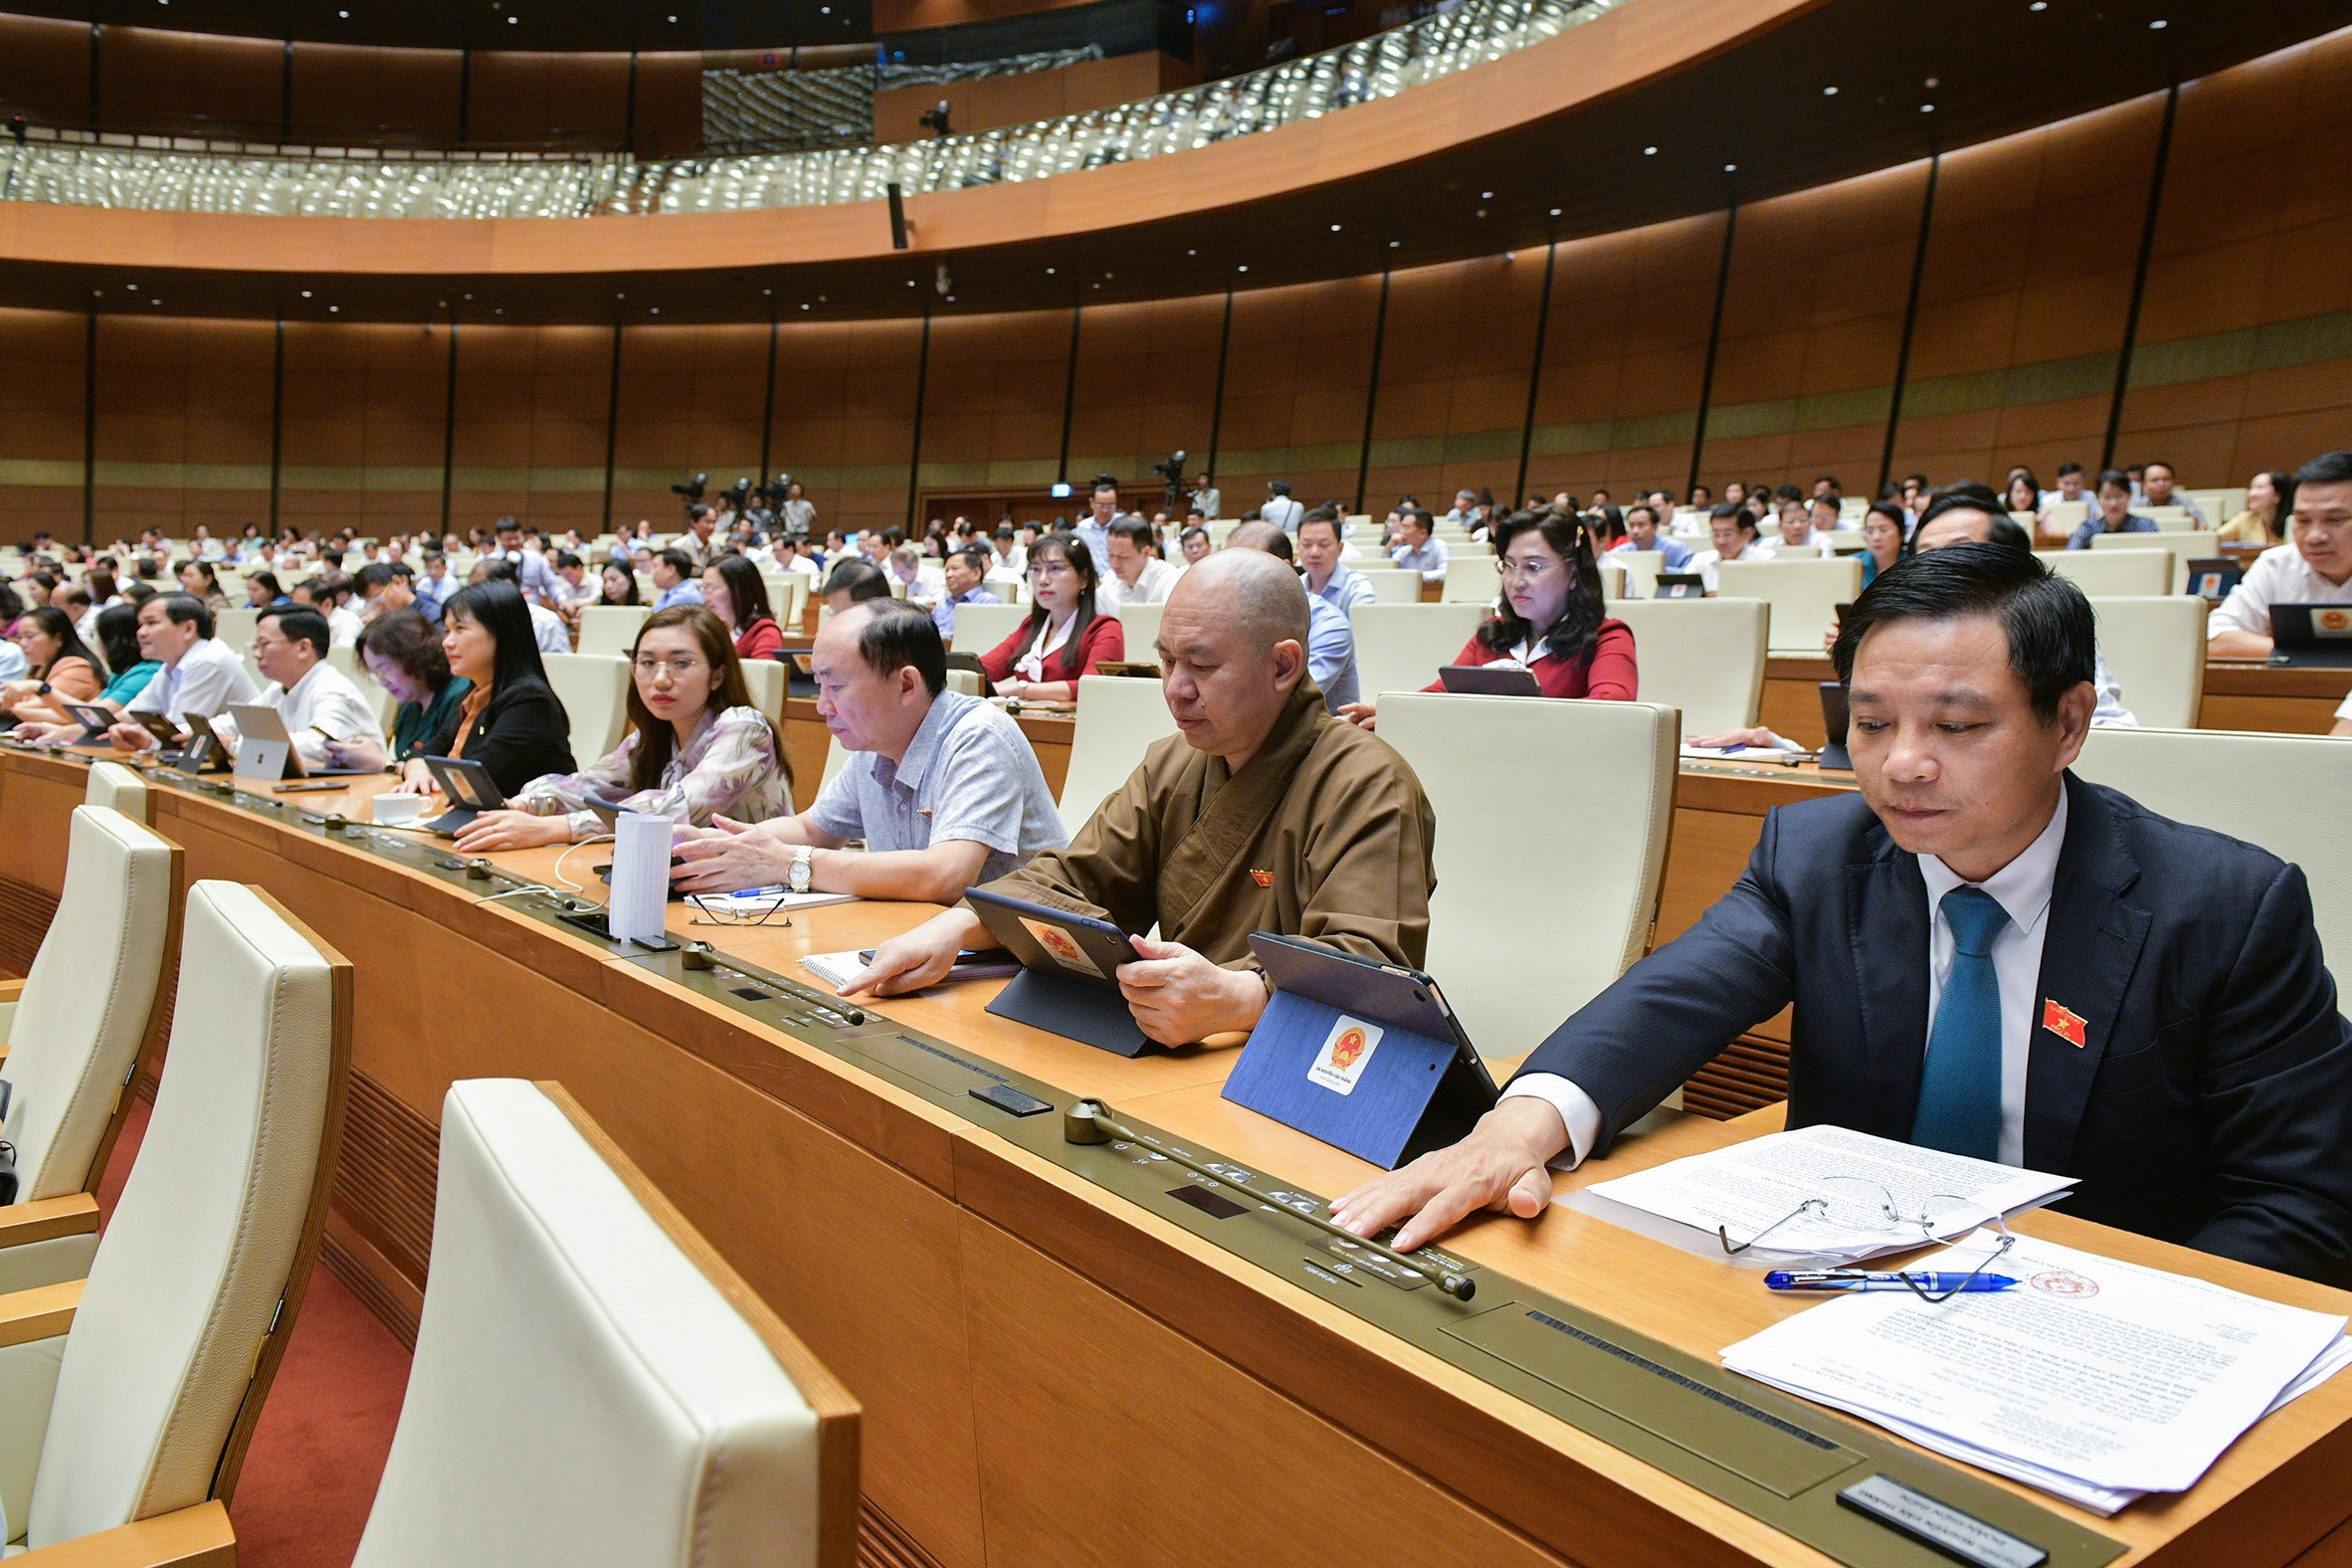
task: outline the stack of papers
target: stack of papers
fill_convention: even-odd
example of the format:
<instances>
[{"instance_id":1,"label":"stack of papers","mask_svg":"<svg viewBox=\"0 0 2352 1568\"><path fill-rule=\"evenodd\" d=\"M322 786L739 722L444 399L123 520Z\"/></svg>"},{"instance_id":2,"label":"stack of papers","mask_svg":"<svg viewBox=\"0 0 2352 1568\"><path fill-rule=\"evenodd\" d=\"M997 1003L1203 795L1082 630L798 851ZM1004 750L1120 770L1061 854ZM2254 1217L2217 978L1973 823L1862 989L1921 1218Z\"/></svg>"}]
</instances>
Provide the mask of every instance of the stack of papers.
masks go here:
<instances>
[{"instance_id":1,"label":"stack of papers","mask_svg":"<svg viewBox=\"0 0 2352 1568\"><path fill-rule=\"evenodd\" d=\"M1764 1136L1588 1187L1569 1200L1572 1206L1700 1255L1724 1258L1718 1227L1734 1245L1753 1243L1732 1261L1744 1267L1773 1268L1850 1263L1966 1234L1998 1216L2006 1217L2060 1196L2074 1180L1923 1148L1828 1124ZM1819 1200L1819 1211L1796 1212L1810 1200ZM1890 1199L1899 1219L1890 1222L1884 1211Z\"/></svg>"},{"instance_id":2,"label":"stack of papers","mask_svg":"<svg viewBox=\"0 0 2352 1568\"><path fill-rule=\"evenodd\" d=\"M2254 1422L2352 1362L2345 1317L2280 1305L2200 1280L2021 1237L1990 1271L2023 1281L2004 1291L1959 1293L1936 1305L1901 1290L1840 1295L1722 1351L1724 1367L1882 1426L1924 1448L2025 1482L2105 1516L2147 1492L2185 1490ZM2000 1237L1984 1230L1918 1267L1966 1274L1995 1249Z\"/></svg>"}]
</instances>

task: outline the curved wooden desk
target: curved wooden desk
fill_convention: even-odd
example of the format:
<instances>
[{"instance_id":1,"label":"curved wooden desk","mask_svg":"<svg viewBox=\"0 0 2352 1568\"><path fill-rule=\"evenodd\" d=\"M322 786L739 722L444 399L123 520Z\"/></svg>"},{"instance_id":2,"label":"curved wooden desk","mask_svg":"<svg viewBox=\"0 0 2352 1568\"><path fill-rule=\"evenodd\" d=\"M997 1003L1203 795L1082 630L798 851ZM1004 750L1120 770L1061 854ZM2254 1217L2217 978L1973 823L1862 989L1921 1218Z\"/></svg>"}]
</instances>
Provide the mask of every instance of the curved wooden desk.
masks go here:
<instances>
[{"instance_id":1,"label":"curved wooden desk","mask_svg":"<svg viewBox=\"0 0 2352 1568\"><path fill-rule=\"evenodd\" d=\"M454 872L410 869L361 846L161 783L154 825L186 848L188 876L259 882L358 964L353 1092L330 1225L330 1262L393 1321L414 1321L430 1243L438 1112L452 1079L507 1075L559 1079L864 1402L868 1554L883 1564L1829 1564L1824 1554L1018 1145L985 1106L963 1115L495 900ZM2333 1564L2320 1541L2352 1514L2352 1381L2338 1379L2259 1424L2190 1492L2098 1520L2012 1486L2058 1515L2129 1545L2128 1561ZM883 1005L887 1018L1050 1083L1104 1096L1126 1113L1317 1194L1343 1191L1368 1167L1218 1097L1232 1053L1197 1049L1129 1062L984 1014L991 984L970 983ZM1744 1274L1558 1208L1533 1225L1489 1220L1456 1239L1463 1256L1702 1359L1794 1308ZM85 788L79 761L8 751L0 764L0 909L9 953L28 952L62 883L66 818ZM800 954L870 945L929 910L856 902L804 913L788 928L671 927L745 962L791 974ZM2020 1229L2340 1313L2351 1295L2046 1214ZM1668 1113L1607 1163L1607 1175L1757 1131ZM495 858L512 875L548 880L560 861L551 849ZM570 852L561 870L595 889L593 848ZM1935 1562L1908 1546L1870 1561ZM338 796L292 796L312 812Z\"/></svg>"}]
</instances>

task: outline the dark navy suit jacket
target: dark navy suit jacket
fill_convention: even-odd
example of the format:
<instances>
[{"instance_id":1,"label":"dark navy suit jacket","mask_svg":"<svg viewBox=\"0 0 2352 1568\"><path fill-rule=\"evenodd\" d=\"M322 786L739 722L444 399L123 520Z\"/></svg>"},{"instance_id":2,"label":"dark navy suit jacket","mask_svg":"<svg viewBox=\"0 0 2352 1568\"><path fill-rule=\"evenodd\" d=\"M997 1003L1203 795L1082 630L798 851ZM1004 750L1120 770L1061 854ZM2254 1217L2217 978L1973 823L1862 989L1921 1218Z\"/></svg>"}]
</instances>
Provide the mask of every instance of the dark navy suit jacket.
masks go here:
<instances>
[{"instance_id":1,"label":"dark navy suit jacket","mask_svg":"<svg viewBox=\"0 0 2352 1568\"><path fill-rule=\"evenodd\" d=\"M2153 815L2119 792L2066 775L2069 818L2047 920L2025 1097L2025 1166L2079 1178L2066 1213L2303 1276L2336 1279L2352 1250L2352 1026L2339 1014L2301 870L2248 844ZM1898 849L1859 795L1774 809L1743 877L1687 933L1643 960L1552 1034L1520 1070L1568 1077L1594 1099L1604 1118L1595 1154L1738 1036L1794 1002L1788 1125L1835 1123L1895 1140L1907 1138L1921 1079L1928 1016L1929 908L1915 856ZM2079 1048L2044 1025L2051 1000L2085 1022Z\"/></svg>"}]
</instances>

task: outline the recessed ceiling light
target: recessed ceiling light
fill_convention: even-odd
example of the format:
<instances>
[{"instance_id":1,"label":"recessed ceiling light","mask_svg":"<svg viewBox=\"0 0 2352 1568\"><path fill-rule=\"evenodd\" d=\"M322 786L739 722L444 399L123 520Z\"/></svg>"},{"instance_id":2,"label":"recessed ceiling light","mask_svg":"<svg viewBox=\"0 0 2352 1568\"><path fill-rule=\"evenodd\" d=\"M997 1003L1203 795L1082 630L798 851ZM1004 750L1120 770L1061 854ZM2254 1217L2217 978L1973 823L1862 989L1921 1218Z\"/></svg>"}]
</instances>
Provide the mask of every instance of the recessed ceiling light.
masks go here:
<instances>
[{"instance_id":1,"label":"recessed ceiling light","mask_svg":"<svg viewBox=\"0 0 2352 1568\"><path fill-rule=\"evenodd\" d=\"M1480 208L1475 211L1475 217L1482 220L1487 214L1486 209Z\"/></svg>"},{"instance_id":2,"label":"recessed ceiling light","mask_svg":"<svg viewBox=\"0 0 2352 1568\"><path fill-rule=\"evenodd\" d=\"M913 280L908 280L906 286L910 288L916 287Z\"/></svg>"},{"instance_id":3,"label":"recessed ceiling light","mask_svg":"<svg viewBox=\"0 0 2352 1568\"><path fill-rule=\"evenodd\" d=\"M811 305L804 301L799 307L805 311L811 309Z\"/></svg>"},{"instance_id":4,"label":"recessed ceiling light","mask_svg":"<svg viewBox=\"0 0 2352 1568\"><path fill-rule=\"evenodd\" d=\"M1330 232L1337 233L1342 231L1342 225L1334 223L1329 226Z\"/></svg>"},{"instance_id":5,"label":"recessed ceiling light","mask_svg":"<svg viewBox=\"0 0 2352 1568\"><path fill-rule=\"evenodd\" d=\"M1392 240L1389 244L1389 248L1399 248L1402 242Z\"/></svg>"},{"instance_id":6,"label":"recessed ceiling light","mask_svg":"<svg viewBox=\"0 0 2352 1568\"><path fill-rule=\"evenodd\" d=\"M1726 163L1724 166L1724 172L1735 172L1737 165L1734 163Z\"/></svg>"},{"instance_id":7,"label":"recessed ceiling light","mask_svg":"<svg viewBox=\"0 0 2352 1568\"><path fill-rule=\"evenodd\" d=\"M1246 273L1249 269L1247 264L1243 264L1238 267L1238 272Z\"/></svg>"},{"instance_id":8,"label":"recessed ceiling light","mask_svg":"<svg viewBox=\"0 0 2352 1568\"><path fill-rule=\"evenodd\" d=\"M518 21L518 17L509 14L506 19L509 25L515 25Z\"/></svg>"},{"instance_id":9,"label":"recessed ceiling light","mask_svg":"<svg viewBox=\"0 0 2352 1568\"><path fill-rule=\"evenodd\" d=\"M627 296L625 293L616 293L616 300L625 300Z\"/></svg>"},{"instance_id":10,"label":"recessed ceiling light","mask_svg":"<svg viewBox=\"0 0 2352 1568\"><path fill-rule=\"evenodd\" d=\"M1940 79L1935 77L1930 77L1924 80L1924 87L1930 90L1936 90L1940 85Z\"/></svg>"},{"instance_id":11,"label":"recessed ceiling light","mask_svg":"<svg viewBox=\"0 0 2352 1568\"><path fill-rule=\"evenodd\" d=\"M2047 9L2047 0L2033 0L2033 2L2029 7L2030 12L2040 12Z\"/></svg>"},{"instance_id":12,"label":"recessed ceiling light","mask_svg":"<svg viewBox=\"0 0 2352 1568\"><path fill-rule=\"evenodd\" d=\"M1197 249L1188 249L1186 253L1188 257L1193 257L1197 256Z\"/></svg>"},{"instance_id":13,"label":"recessed ceiling light","mask_svg":"<svg viewBox=\"0 0 2352 1568\"><path fill-rule=\"evenodd\" d=\"M1481 193L1481 199L1486 200L1492 200L1494 192L1490 191L1485 191Z\"/></svg>"},{"instance_id":14,"label":"recessed ceiling light","mask_svg":"<svg viewBox=\"0 0 2352 1568\"><path fill-rule=\"evenodd\" d=\"M1562 209L1555 207L1549 210L1549 216L1556 217L1560 216Z\"/></svg>"},{"instance_id":15,"label":"recessed ceiling light","mask_svg":"<svg viewBox=\"0 0 2352 1568\"><path fill-rule=\"evenodd\" d=\"M1924 113L1932 113L1935 106L1931 103L1924 103L1920 105L1920 111Z\"/></svg>"},{"instance_id":16,"label":"recessed ceiling light","mask_svg":"<svg viewBox=\"0 0 2352 1568\"><path fill-rule=\"evenodd\" d=\"M1645 155L1655 155L1659 150L1656 145L1644 147Z\"/></svg>"},{"instance_id":17,"label":"recessed ceiling light","mask_svg":"<svg viewBox=\"0 0 2352 1568\"><path fill-rule=\"evenodd\" d=\"M472 293L467 293L463 294L463 299L470 301L475 297Z\"/></svg>"},{"instance_id":18,"label":"recessed ceiling light","mask_svg":"<svg viewBox=\"0 0 2352 1568\"><path fill-rule=\"evenodd\" d=\"M772 289L763 289L762 293L764 296L772 296Z\"/></svg>"},{"instance_id":19,"label":"recessed ceiling light","mask_svg":"<svg viewBox=\"0 0 2352 1568\"><path fill-rule=\"evenodd\" d=\"M138 292L139 286L134 283L124 285L126 289L131 292Z\"/></svg>"},{"instance_id":20,"label":"recessed ceiling light","mask_svg":"<svg viewBox=\"0 0 2352 1568\"><path fill-rule=\"evenodd\" d=\"M1839 89L1835 86L1829 86L1824 88L1823 92L1824 96L1837 96Z\"/></svg>"},{"instance_id":21,"label":"recessed ceiling light","mask_svg":"<svg viewBox=\"0 0 2352 1568\"><path fill-rule=\"evenodd\" d=\"M339 312L339 305L334 305L330 304L328 307L330 313L335 313Z\"/></svg>"},{"instance_id":22,"label":"recessed ceiling light","mask_svg":"<svg viewBox=\"0 0 2352 1568\"><path fill-rule=\"evenodd\" d=\"M340 10L337 17L344 19L348 19L350 12L347 10Z\"/></svg>"},{"instance_id":23,"label":"recessed ceiling light","mask_svg":"<svg viewBox=\"0 0 2352 1568\"><path fill-rule=\"evenodd\" d=\"M304 290L299 292L302 298L308 298L312 297L312 291Z\"/></svg>"},{"instance_id":24,"label":"recessed ceiling light","mask_svg":"<svg viewBox=\"0 0 2352 1568\"><path fill-rule=\"evenodd\" d=\"M1048 276L1054 276L1056 272L1056 269L1052 267L1048 267L1045 271Z\"/></svg>"},{"instance_id":25,"label":"recessed ceiling light","mask_svg":"<svg viewBox=\"0 0 2352 1568\"><path fill-rule=\"evenodd\" d=\"M2165 19L2154 19L2149 24L2150 30L2161 30L2167 27L2168 23Z\"/></svg>"},{"instance_id":26,"label":"recessed ceiling light","mask_svg":"<svg viewBox=\"0 0 2352 1568\"><path fill-rule=\"evenodd\" d=\"M675 15L671 15L667 17L667 21L671 24L676 24L679 18Z\"/></svg>"}]
</instances>

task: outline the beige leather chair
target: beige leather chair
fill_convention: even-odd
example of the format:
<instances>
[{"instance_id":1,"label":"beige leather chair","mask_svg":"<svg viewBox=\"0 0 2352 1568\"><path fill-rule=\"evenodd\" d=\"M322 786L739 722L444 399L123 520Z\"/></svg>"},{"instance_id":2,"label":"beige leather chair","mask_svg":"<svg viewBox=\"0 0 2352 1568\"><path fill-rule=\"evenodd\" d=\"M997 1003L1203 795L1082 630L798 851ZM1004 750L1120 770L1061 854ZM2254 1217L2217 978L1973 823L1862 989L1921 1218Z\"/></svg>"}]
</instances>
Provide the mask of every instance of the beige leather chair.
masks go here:
<instances>
[{"instance_id":1,"label":"beige leather chair","mask_svg":"<svg viewBox=\"0 0 2352 1568\"><path fill-rule=\"evenodd\" d=\"M1155 740L1179 732L1159 682L1132 678L1092 676L1079 680L1070 762L1059 801L1066 829L1074 838L1106 797L1126 782Z\"/></svg>"},{"instance_id":2,"label":"beige leather chair","mask_svg":"<svg viewBox=\"0 0 2352 1568\"><path fill-rule=\"evenodd\" d=\"M856 753L843 746L838 738L828 734L826 762L820 780L819 793L842 773Z\"/></svg>"},{"instance_id":3,"label":"beige leather chair","mask_svg":"<svg viewBox=\"0 0 2352 1568\"><path fill-rule=\"evenodd\" d=\"M2333 972L2343 976L2352 962L2352 814L2333 806L2342 799L2352 746L2341 738L2261 732L2102 728L2091 730L2073 770L2082 778L2116 788L2154 812L2251 842L2302 868L2310 884L2316 926ZM2147 875L2163 875L2163 868L2144 868Z\"/></svg>"},{"instance_id":4,"label":"beige leather chair","mask_svg":"<svg viewBox=\"0 0 2352 1568\"><path fill-rule=\"evenodd\" d=\"M628 728L627 695L632 678L630 661L622 655L544 654L542 658L550 686L570 717L570 744L577 762L583 767L612 752Z\"/></svg>"},{"instance_id":5,"label":"beige leather chair","mask_svg":"<svg viewBox=\"0 0 2352 1568\"><path fill-rule=\"evenodd\" d=\"M1372 586L1374 593L1373 603L1384 605L1407 605L1420 603L1421 578L1416 573L1392 569L1373 569L1358 573Z\"/></svg>"},{"instance_id":6,"label":"beige leather chair","mask_svg":"<svg viewBox=\"0 0 2352 1568\"><path fill-rule=\"evenodd\" d=\"M1453 663L1489 612L1474 602L1421 605L1360 605L1350 611L1362 700L1376 702L1381 692L1419 689L1437 680L1439 667Z\"/></svg>"},{"instance_id":7,"label":"beige leather chair","mask_svg":"<svg viewBox=\"0 0 2352 1568\"><path fill-rule=\"evenodd\" d=\"M652 612L644 606L592 605L583 607L575 652L580 655L613 655L626 656L632 652L639 631Z\"/></svg>"},{"instance_id":8,"label":"beige leather chair","mask_svg":"<svg viewBox=\"0 0 2352 1568\"><path fill-rule=\"evenodd\" d=\"M1862 565L1855 559L1808 559L1721 562L1718 566L1718 592L1721 597L1761 599L1770 605L1769 648L1775 653L1821 655L1824 635L1837 621L1836 605L1855 601L1862 588Z\"/></svg>"},{"instance_id":9,"label":"beige leather chair","mask_svg":"<svg viewBox=\"0 0 2352 1568\"><path fill-rule=\"evenodd\" d=\"M1622 598L1647 600L1655 597L1658 577L1664 568L1664 555L1662 551L1613 550L1609 552L1610 564L1618 566L1625 574L1621 594Z\"/></svg>"},{"instance_id":10,"label":"beige leather chair","mask_svg":"<svg viewBox=\"0 0 2352 1568\"><path fill-rule=\"evenodd\" d=\"M2047 508L2053 529L2061 529L2069 535L2086 520L2093 506L2093 501L2086 499L2079 501L2052 501Z\"/></svg>"},{"instance_id":11,"label":"beige leather chair","mask_svg":"<svg viewBox=\"0 0 2352 1568\"><path fill-rule=\"evenodd\" d=\"M843 1387L558 1086L486 1078L453 1084L444 1103L430 1275L406 1399L354 1568L438 1568L468 1562L513 1568L850 1568L857 1555L860 1408Z\"/></svg>"},{"instance_id":12,"label":"beige leather chair","mask_svg":"<svg viewBox=\"0 0 2352 1568\"><path fill-rule=\"evenodd\" d=\"M1601 577L1603 602L1617 601L1626 597L1627 570L1621 562L1605 559L1596 562Z\"/></svg>"},{"instance_id":13,"label":"beige leather chair","mask_svg":"<svg viewBox=\"0 0 2352 1568\"><path fill-rule=\"evenodd\" d=\"M1492 1057L1526 1052L1646 950L1658 910L1675 785L1678 738L1673 709L1645 702L1547 700L1431 693L1390 693L1380 703L1379 734L1412 765L1437 813L1436 870L1427 964L1481 1053ZM1562 832L1543 813L1508 809L1521 801L1606 801L1611 809L1606 831Z\"/></svg>"},{"instance_id":14,"label":"beige leather chair","mask_svg":"<svg viewBox=\"0 0 2352 1568\"><path fill-rule=\"evenodd\" d=\"M764 659L739 661L754 706L781 725L784 717L785 703L789 688L790 666L781 661Z\"/></svg>"},{"instance_id":15,"label":"beige leather chair","mask_svg":"<svg viewBox=\"0 0 2352 1568\"><path fill-rule=\"evenodd\" d=\"M142 824L151 820L151 804L147 788L141 776L121 763L99 760L92 765L86 792L86 804L113 810Z\"/></svg>"},{"instance_id":16,"label":"beige leather chair","mask_svg":"<svg viewBox=\"0 0 2352 1568\"><path fill-rule=\"evenodd\" d=\"M72 813L63 898L0 1032L7 1041L3 1074L13 1087L2 1135L15 1147L19 1186L16 1203L0 1210L0 1294L84 1277L96 1248L98 1217L94 1195L131 1102L128 1087L154 1049L163 966L176 949L178 889L183 872L181 849L116 811L86 805Z\"/></svg>"},{"instance_id":17,"label":"beige leather chair","mask_svg":"<svg viewBox=\"0 0 2352 1568\"><path fill-rule=\"evenodd\" d=\"M2171 551L2142 545L2126 549L2053 550L2038 554L2054 572L2074 582L2086 596L2105 598L2162 595L2169 592L2173 573ZM2138 535L2133 538L2143 540L2150 536Z\"/></svg>"},{"instance_id":18,"label":"beige leather chair","mask_svg":"<svg viewBox=\"0 0 2352 1568\"><path fill-rule=\"evenodd\" d=\"M1718 597L1714 599L1623 600L1608 606L1608 614L1630 626L1636 639L1640 699L1679 708L1682 734L1709 734L1756 725L1767 659L1770 607L1761 601Z\"/></svg>"},{"instance_id":19,"label":"beige leather chair","mask_svg":"<svg viewBox=\"0 0 2352 1568\"><path fill-rule=\"evenodd\" d=\"M2203 600L2185 594L2143 597L2097 597L2089 600L2097 619L2097 647L2121 689L2123 702L2141 725L2154 728L2195 729L2201 709L2206 659L2206 606Z\"/></svg>"},{"instance_id":20,"label":"beige leather chair","mask_svg":"<svg viewBox=\"0 0 2352 1568\"><path fill-rule=\"evenodd\" d=\"M258 627L259 609L239 607L215 612L215 636L238 653L250 655Z\"/></svg>"},{"instance_id":21,"label":"beige leather chair","mask_svg":"<svg viewBox=\"0 0 2352 1568\"><path fill-rule=\"evenodd\" d=\"M1450 563L1448 575L1441 587L1440 603L1473 603L1491 612L1501 593L1501 584L1492 556L1472 557L1457 554Z\"/></svg>"},{"instance_id":22,"label":"beige leather chair","mask_svg":"<svg viewBox=\"0 0 2352 1568\"><path fill-rule=\"evenodd\" d=\"M346 677L371 704L380 736L389 735L398 705L389 692L364 667L355 647L338 645L330 648L328 662L336 670Z\"/></svg>"},{"instance_id":23,"label":"beige leather chair","mask_svg":"<svg viewBox=\"0 0 2352 1568\"><path fill-rule=\"evenodd\" d=\"M1138 663L1157 663L1156 646L1164 605L1160 603L1144 604L1122 604L1117 613L1121 623L1125 660Z\"/></svg>"},{"instance_id":24,"label":"beige leather chair","mask_svg":"<svg viewBox=\"0 0 2352 1568\"><path fill-rule=\"evenodd\" d=\"M351 1026L351 969L255 887L203 881L189 890L171 1046L140 1152L86 1279L0 1297L0 1496L16 1546L81 1543L58 1562L139 1561L113 1551L152 1529L93 1542L89 1537L165 1517L190 1563L201 1546L233 1549L226 1512L248 1444L296 1321L321 1234L342 1117Z\"/></svg>"},{"instance_id":25,"label":"beige leather chair","mask_svg":"<svg viewBox=\"0 0 2352 1568\"><path fill-rule=\"evenodd\" d=\"M994 605L968 604L956 607L955 630L950 652L982 655L992 651L1028 619L1030 612L1026 606L1011 604Z\"/></svg>"},{"instance_id":26,"label":"beige leather chair","mask_svg":"<svg viewBox=\"0 0 2352 1568\"><path fill-rule=\"evenodd\" d=\"M2217 556L2222 548L2214 532L2189 528L2184 513L2178 526L2170 525L2155 533L2097 535L2091 542L2091 550L2144 549L2164 548L2171 552L2174 577L2169 592L2187 593L2188 561L2195 558Z\"/></svg>"}]
</instances>

